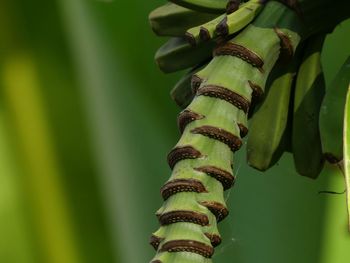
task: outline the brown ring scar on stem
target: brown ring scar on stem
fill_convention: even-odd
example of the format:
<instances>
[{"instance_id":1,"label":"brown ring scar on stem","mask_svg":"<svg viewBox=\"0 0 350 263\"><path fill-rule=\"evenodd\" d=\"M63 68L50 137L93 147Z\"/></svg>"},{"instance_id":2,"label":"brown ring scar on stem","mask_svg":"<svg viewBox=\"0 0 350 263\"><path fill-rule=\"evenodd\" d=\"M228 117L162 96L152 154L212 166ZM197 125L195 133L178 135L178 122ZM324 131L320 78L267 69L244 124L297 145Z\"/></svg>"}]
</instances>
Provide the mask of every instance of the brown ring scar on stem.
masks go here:
<instances>
[{"instance_id":1,"label":"brown ring scar on stem","mask_svg":"<svg viewBox=\"0 0 350 263\"><path fill-rule=\"evenodd\" d=\"M217 202L209 201L204 201L200 202L200 204L208 208L215 216L218 222L222 221L229 213L228 209L222 204Z\"/></svg>"},{"instance_id":2,"label":"brown ring scar on stem","mask_svg":"<svg viewBox=\"0 0 350 263\"><path fill-rule=\"evenodd\" d=\"M218 246L221 242L222 241L220 236L215 234L205 233L205 234L210 241L213 247L214 247Z\"/></svg>"},{"instance_id":3,"label":"brown ring scar on stem","mask_svg":"<svg viewBox=\"0 0 350 263\"><path fill-rule=\"evenodd\" d=\"M197 224L202 226L206 226L209 224L209 220L206 214L205 214L198 212L183 210L175 210L177 211L173 211L157 215L159 221L161 225L167 225L179 222L185 222Z\"/></svg>"},{"instance_id":4,"label":"brown ring scar on stem","mask_svg":"<svg viewBox=\"0 0 350 263\"><path fill-rule=\"evenodd\" d=\"M159 250L158 249L160 242L161 242L165 239L163 238L161 238L152 234L150 238L150 241L149 242L155 250Z\"/></svg>"},{"instance_id":5,"label":"brown ring scar on stem","mask_svg":"<svg viewBox=\"0 0 350 263\"><path fill-rule=\"evenodd\" d=\"M200 167L194 168L194 170L207 174L207 175L212 177L219 181L222 185L224 190L226 190L232 187L233 183L234 185L235 178L231 173L220 168L213 166L202 166Z\"/></svg>"},{"instance_id":6,"label":"brown ring scar on stem","mask_svg":"<svg viewBox=\"0 0 350 263\"><path fill-rule=\"evenodd\" d=\"M228 55L237 57L245 61L253 66L258 68L261 72L264 64L264 62L260 56L253 51L241 45L235 43L229 42L226 43L217 47L214 51L214 56Z\"/></svg>"},{"instance_id":7,"label":"brown ring scar on stem","mask_svg":"<svg viewBox=\"0 0 350 263\"><path fill-rule=\"evenodd\" d=\"M259 101L262 97L264 93L263 89L258 85L249 80L248 79L248 83L250 87L252 90L252 100L256 101L255 102Z\"/></svg>"},{"instance_id":8,"label":"brown ring scar on stem","mask_svg":"<svg viewBox=\"0 0 350 263\"><path fill-rule=\"evenodd\" d=\"M198 89L196 95L198 96L202 95L212 97L218 98L226 101L230 103L237 108L243 110L246 114L248 111L250 106L250 102L247 99L233 91L224 87L219 86L215 85L205 85L207 86L203 86Z\"/></svg>"},{"instance_id":9,"label":"brown ring scar on stem","mask_svg":"<svg viewBox=\"0 0 350 263\"><path fill-rule=\"evenodd\" d=\"M278 28L276 27L275 26L274 30L280 40L280 52L279 61L283 62L287 62L291 60L293 58L294 52L292 43L290 39L287 34L286 34Z\"/></svg>"},{"instance_id":10,"label":"brown ring scar on stem","mask_svg":"<svg viewBox=\"0 0 350 263\"><path fill-rule=\"evenodd\" d=\"M170 196L171 196L177 193L182 192L190 192L203 193L207 192L207 191L204 185L199 180L191 179L173 179L165 184L161 189L161 194L165 202Z\"/></svg>"},{"instance_id":11,"label":"brown ring scar on stem","mask_svg":"<svg viewBox=\"0 0 350 263\"><path fill-rule=\"evenodd\" d=\"M249 131L247 127L241 123L236 124L238 125L240 132L240 137L243 138L248 134L248 130Z\"/></svg>"},{"instance_id":12,"label":"brown ring scar on stem","mask_svg":"<svg viewBox=\"0 0 350 263\"><path fill-rule=\"evenodd\" d=\"M188 124L196 120L199 120L205 118L205 116L195 112L188 109L184 109L178 116L178 117L177 121L180 132L182 134Z\"/></svg>"},{"instance_id":13,"label":"brown ring scar on stem","mask_svg":"<svg viewBox=\"0 0 350 263\"><path fill-rule=\"evenodd\" d=\"M194 74L191 79L191 88L194 93L196 93L198 89L203 81L203 79L198 76L199 75Z\"/></svg>"},{"instance_id":14,"label":"brown ring scar on stem","mask_svg":"<svg viewBox=\"0 0 350 263\"><path fill-rule=\"evenodd\" d=\"M241 146L242 145L242 141L238 137L231 133L223 129L212 126L206 125L198 127L197 127L191 130L191 133L196 134L200 134L207 137L218 140L219 141L225 144L234 152L238 150Z\"/></svg>"},{"instance_id":15,"label":"brown ring scar on stem","mask_svg":"<svg viewBox=\"0 0 350 263\"><path fill-rule=\"evenodd\" d=\"M168 163L171 169L173 169L177 162L178 162L185 159L196 159L202 157L202 154L192 146L188 145L186 146L179 146L172 149L168 155L167 158Z\"/></svg>"},{"instance_id":16,"label":"brown ring scar on stem","mask_svg":"<svg viewBox=\"0 0 350 263\"><path fill-rule=\"evenodd\" d=\"M190 252L195 253L207 258L211 258L214 252L214 248L213 247L201 242L193 240L173 240L165 243L164 243L160 249L161 252Z\"/></svg>"}]
</instances>

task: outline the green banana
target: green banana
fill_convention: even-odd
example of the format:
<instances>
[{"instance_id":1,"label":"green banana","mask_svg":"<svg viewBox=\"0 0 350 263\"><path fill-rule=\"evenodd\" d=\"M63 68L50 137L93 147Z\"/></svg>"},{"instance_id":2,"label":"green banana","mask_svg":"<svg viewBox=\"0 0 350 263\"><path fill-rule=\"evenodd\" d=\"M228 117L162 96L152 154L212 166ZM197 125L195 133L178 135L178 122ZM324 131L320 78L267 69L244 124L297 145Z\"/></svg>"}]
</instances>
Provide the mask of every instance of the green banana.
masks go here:
<instances>
[{"instance_id":1,"label":"green banana","mask_svg":"<svg viewBox=\"0 0 350 263\"><path fill-rule=\"evenodd\" d=\"M264 100L260 106L253 115L249 124L249 130L250 130L247 143L247 161L249 165L259 170L264 171L274 165L280 158L283 153L287 148L290 134L288 127L288 118L290 108L289 104L290 100L293 81L296 69L296 61L286 68L282 68L274 69L270 75L266 84L268 91Z\"/></svg>"},{"instance_id":2,"label":"green banana","mask_svg":"<svg viewBox=\"0 0 350 263\"><path fill-rule=\"evenodd\" d=\"M231 35L237 32L242 29L250 23L260 11L262 7L262 3L258 0L250 0L250 1L241 5L237 11L233 12L229 15L224 14L204 24L188 29L186 33L187 38L191 45L195 45L201 42L209 40L217 36L222 35Z\"/></svg>"},{"instance_id":3,"label":"green banana","mask_svg":"<svg viewBox=\"0 0 350 263\"><path fill-rule=\"evenodd\" d=\"M183 38L173 37L167 42L157 50L155 57L156 62L161 70L166 73L174 72L180 70L188 68L204 62L212 57L212 51L216 44L214 41L212 41L193 47Z\"/></svg>"},{"instance_id":4,"label":"green banana","mask_svg":"<svg viewBox=\"0 0 350 263\"><path fill-rule=\"evenodd\" d=\"M149 21L152 29L157 35L162 36L177 36L179 37L184 35L187 29L202 24L215 18L217 15L200 12L195 11L172 3L168 3L159 7L152 11L149 15Z\"/></svg>"},{"instance_id":5,"label":"green banana","mask_svg":"<svg viewBox=\"0 0 350 263\"><path fill-rule=\"evenodd\" d=\"M302 175L312 178L316 178L322 170L324 157L323 159L319 128L319 113L321 105L325 92L325 82L321 65L321 52L325 36L323 33L309 39L304 49L305 51L303 60L301 64L297 75L294 99L293 129L292 134L292 149L294 158L294 162L297 172Z\"/></svg>"},{"instance_id":6,"label":"green banana","mask_svg":"<svg viewBox=\"0 0 350 263\"><path fill-rule=\"evenodd\" d=\"M198 11L212 13L222 13L226 11L227 0L169 0L172 2L181 6Z\"/></svg>"},{"instance_id":7,"label":"green banana","mask_svg":"<svg viewBox=\"0 0 350 263\"><path fill-rule=\"evenodd\" d=\"M187 107L190 103L195 95L195 91L191 88L191 84L192 76L195 74L205 66L197 66L188 72L176 83L174 87L171 91L170 93L171 97L176 103L182 109Z\"/></svg>"},{"instance_id":8,"label":"green banana","mask_svg":"<svg viewBox=\"0 0 350 263\"><path fill-rule=\"evenodd\" d=\"M344 115L344 107L350 79L350 56L345 62L327 90L323 101L321 107L319 121L319 126L323 153L328 161L332 163L337 163L343 159L343 138L342 134Z\"/></svg>"}]
</instances>

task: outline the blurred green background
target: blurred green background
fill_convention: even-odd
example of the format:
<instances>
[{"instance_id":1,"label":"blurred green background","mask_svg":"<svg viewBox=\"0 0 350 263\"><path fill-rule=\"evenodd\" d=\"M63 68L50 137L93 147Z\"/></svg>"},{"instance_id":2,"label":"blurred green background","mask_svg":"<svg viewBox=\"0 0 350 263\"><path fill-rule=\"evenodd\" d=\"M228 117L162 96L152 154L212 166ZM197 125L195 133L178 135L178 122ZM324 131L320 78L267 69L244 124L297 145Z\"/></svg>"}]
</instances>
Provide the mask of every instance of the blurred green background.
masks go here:
<instances>
[{"instance_id":1,"label":"blurred green background","mask_svg":"<svg viewBox=\"0 0 350 263\"><path fill-rule=\"evenodd\" d=\"M54 1L2 0L0 6L0 263L52 262L56 263L105 262L126 262L135 263L148 262L154 253L148 242L149 235L159 227L154 213L161 204L159 189L171 173L165 161L167 153L179 137L176 125L176 116L179 110L169 96L169 91L181 74L165 75L158 70L153 60L154 53L164 40L154 36L148 26L147 15L155 7L165 2L161 0L138 1L106 0L60 0ZM215 262L259 263L346 263L350 261L350 235L347 230L345 195L318 194L319 190L344 191L343 176L333 167L327 166L319 179L315 181L296 175L290 155L286 154L278 164L264 175L246 166L244 149L236 156L235 169L238 180L233 190L226 193L231 215L219 226L225 242L216 250ZM350 21L345 21L327 40L323 55L324 67L328 84L350 52Z\"/></svg>"}]
</instances>

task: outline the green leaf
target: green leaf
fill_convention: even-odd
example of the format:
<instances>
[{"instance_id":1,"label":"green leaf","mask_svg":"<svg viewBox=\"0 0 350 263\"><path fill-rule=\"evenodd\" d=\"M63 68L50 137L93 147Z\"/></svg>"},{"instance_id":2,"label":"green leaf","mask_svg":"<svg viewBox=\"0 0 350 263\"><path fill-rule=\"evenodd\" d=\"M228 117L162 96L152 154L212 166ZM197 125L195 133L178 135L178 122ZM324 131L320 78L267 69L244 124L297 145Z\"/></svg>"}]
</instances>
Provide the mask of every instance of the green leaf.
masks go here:
<instances>
[{"instance_id":1,"label":"green leaf","mask_svg":"<svg viewBox=\"0 0 350 263\"><path fill-rule=\"evenodd\" d=\"M350 84L347 92L345 108L344 117L343 139L344 143L343 144L344 168L344 173L346 186L347 208L348 212L349 232L350 230Z\"/></svg>"}]
</instances>

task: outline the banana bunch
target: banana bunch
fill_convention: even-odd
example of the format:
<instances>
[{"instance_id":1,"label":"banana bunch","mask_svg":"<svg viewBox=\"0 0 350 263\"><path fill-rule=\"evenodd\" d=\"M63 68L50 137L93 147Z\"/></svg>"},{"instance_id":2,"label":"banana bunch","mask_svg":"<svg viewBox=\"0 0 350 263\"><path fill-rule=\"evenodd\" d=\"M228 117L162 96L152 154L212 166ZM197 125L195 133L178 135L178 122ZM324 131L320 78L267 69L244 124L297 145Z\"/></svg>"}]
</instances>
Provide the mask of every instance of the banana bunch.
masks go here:
<instances>
[{"instance_id":1,"label":"banana bunch","mask_svg":"<svg viewBox=\"0 0 350 263\"><path fill-rule=\"evenodd\" d=\"M221 237L216 224L229 215L223 192L234 185L235 179L233 172L234 154L243 144L242 139L249 133L247 141L247 163L256 169L266 170L277 162L285 150L293 154L297 173L315 179L322 169L325 160L337 162L343 158L343 135L340 131L343 127L346 88L341 89L335 88L344 83L349 84L349 67L345 66L335 82L326 92L320 57L325 35L350 14L346 11L350 6L347 1L309 0L285 0L277 1L251 0L247 1L231 0L170 0L172 1L152 11L149 16L150 25L157 35L170 38L156 53L155 59L160 69L166 73L188 70L171 91L171 97L182 109L177 121L181 136L178 142L168 155L168 163L172 173L169 179L160 190L164 203L156 213L161 227L152 234L150 242L157 252L151 263L180 263L212 262L214 247L220 244ZM335 133L340 137L333 142Z\"/></svg>"}]
</instances>

